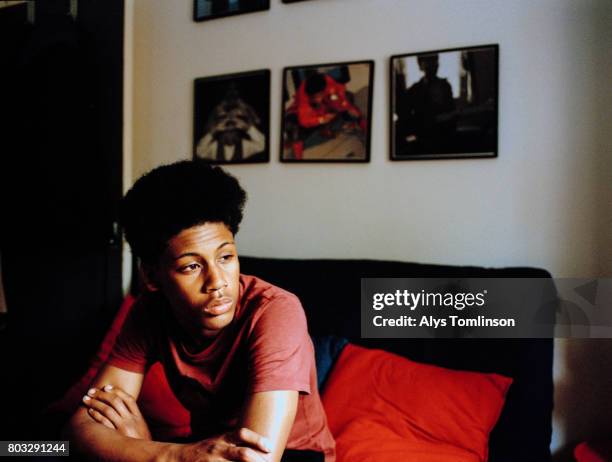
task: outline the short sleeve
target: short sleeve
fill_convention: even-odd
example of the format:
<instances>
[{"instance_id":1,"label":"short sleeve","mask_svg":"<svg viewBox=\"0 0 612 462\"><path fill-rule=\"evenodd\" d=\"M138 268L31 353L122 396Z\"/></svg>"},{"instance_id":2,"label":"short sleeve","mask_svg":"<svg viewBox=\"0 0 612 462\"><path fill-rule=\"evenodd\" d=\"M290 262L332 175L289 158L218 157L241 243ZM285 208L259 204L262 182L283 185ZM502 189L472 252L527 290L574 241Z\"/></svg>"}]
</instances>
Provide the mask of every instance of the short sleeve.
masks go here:
<instances>
[{"instance_id":1,"label":"short sleeve","mask_svg":"<svg viewBox=\"0 0 612 462\"><path fill-rule=\"evenodd\" d=\"M249 376L248 388L251 393L257 392L279 390L294 390L310 394L310 373L314 365L314 349L308 332L305 314L297 297L283 294L270 299L254 319L254 324L249 339Z\"/></svg>"},{"instance_id":2,"label":"short sleeve","mask_svg":"<svg viewBox=\"0 0 612 462\"><path fill-rule=\"evenodd\" d=\"M147 299L141 298L135 304L128 315L124 323L108 358L107 364L132 372L144 373L148 367L152 363L153 341L154 333L152 329L153 324L149 318L152 313L147 313L148 306Z\"/></svg>"}]
</instances>

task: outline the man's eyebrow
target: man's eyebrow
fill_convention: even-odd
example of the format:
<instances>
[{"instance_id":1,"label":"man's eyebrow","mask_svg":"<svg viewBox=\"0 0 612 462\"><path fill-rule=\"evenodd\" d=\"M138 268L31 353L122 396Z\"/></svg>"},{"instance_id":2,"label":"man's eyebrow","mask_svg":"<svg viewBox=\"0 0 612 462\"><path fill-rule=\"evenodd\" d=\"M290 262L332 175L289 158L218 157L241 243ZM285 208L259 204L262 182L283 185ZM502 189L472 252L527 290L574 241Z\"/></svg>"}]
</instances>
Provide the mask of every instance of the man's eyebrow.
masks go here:
<instances>
[{"instance_id":1,"label":"man's eyebrow","mask_svg":"<svg viewBox=\"0 0 612 462\"><path fill-rule=\"evenodd\" d=\"M235 244L234 241L226 241L218 246L217 249L218 250L222 248L227 245L233 245Z\"/></svg>"},{"instance_id":2,"label":"man's eyebrow","mask_svg":"<svg viewBox=\"0 0 612 462\"><path fill-rule=\"evenodd\" d=\"M174 257L174 260L178 260L185 257L192 256L196 257L200 255L199 254L194 252L187 252Z\"/></svg>"},{"instance_id":3,"label":"man's eyebrow","mask_svg":"<svg viewBox=\"0 0 612 462\"><path fill-rule=\"evenodd\" d=\"M201 255L196 252L187 252L174 257L175 261L185 257L194 256L194 257L198 257ZM234 241L227 241L222 243L218 246L216 250L218 250L228 245L235 245Z\"/></svg>"}]
</instances>

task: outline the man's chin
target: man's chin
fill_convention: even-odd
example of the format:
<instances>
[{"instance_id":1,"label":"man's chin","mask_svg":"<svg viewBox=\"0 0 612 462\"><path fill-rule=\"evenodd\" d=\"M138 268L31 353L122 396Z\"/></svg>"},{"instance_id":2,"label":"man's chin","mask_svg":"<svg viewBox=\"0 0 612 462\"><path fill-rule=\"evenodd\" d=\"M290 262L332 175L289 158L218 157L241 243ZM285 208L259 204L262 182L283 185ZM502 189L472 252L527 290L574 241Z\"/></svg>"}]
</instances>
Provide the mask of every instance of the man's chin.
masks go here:
<instances>
[{"instance_id":1,"label":"man's chin","mask_svg":"<svg viewBox=\"0 0 612 462\"><path fill-rule=\"evenodd\" d=\"M201 332L203 337L208 339L216 337L222 330L230 324L233 318L233 310L225 314L220 315L211 317L207 316L204 320L202 324Z\"/></svg>"}]
</instances>

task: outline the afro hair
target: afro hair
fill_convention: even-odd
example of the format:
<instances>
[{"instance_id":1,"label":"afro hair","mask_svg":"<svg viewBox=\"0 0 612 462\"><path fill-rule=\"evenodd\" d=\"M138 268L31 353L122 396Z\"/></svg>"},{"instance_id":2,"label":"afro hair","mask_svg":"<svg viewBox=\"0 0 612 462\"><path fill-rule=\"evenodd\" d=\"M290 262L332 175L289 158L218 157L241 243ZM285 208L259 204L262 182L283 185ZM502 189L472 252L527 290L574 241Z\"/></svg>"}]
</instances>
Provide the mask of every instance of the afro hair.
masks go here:
<instances>
[{"instance_id":1,"label":"afro hair","mask_svg":"<svg viewBox=\"0 0 612 462\"><path fill-rule=\"evenodd\" d=\"M145 263L150 264L156 263L166 248L168 241L184 230L203 223L212 222L223 222L233 234L237 233L242 219L246 195L236 178L219 168L199 159L192 161L183 161L157 167L138 179L122 200L120 211L120 221L133 253Z\"/></svg>"}]
</instances>

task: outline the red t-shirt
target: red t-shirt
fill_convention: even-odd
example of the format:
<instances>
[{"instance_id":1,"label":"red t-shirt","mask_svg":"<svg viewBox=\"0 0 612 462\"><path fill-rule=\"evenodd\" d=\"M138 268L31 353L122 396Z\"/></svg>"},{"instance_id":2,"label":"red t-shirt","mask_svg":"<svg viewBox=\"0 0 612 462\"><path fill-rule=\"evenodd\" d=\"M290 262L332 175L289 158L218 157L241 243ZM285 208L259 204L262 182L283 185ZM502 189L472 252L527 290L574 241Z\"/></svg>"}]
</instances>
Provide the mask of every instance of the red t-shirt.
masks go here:
<instances>
[{"instance_id":1,"label":"red t-shirt","mask_svg":"<svg viewBox=\"0 0 612 462\"><path fill-rule=\"evenodd\" d=\"M176 422L190 427L192 439L207 437L235 428L245 399L248 393L278 390L295 390L300 392L295 420L288 439L287 448L324 452L326 462L335 460L334 440L329 430L317 388L314 348L308 332L305 314L297 297L290 293L252 276L241 275L239 297L233 321L218 334L204 350L195 354L189 352L180 341L178 326L164 298L157 293L149 293L138 299L120 333L107 363L129 371L143 373L155 362L161 362L171 388L178 400L188 411L189 422Z\"/></svg>"}]
</instances>

